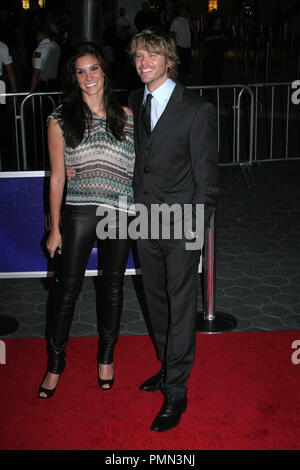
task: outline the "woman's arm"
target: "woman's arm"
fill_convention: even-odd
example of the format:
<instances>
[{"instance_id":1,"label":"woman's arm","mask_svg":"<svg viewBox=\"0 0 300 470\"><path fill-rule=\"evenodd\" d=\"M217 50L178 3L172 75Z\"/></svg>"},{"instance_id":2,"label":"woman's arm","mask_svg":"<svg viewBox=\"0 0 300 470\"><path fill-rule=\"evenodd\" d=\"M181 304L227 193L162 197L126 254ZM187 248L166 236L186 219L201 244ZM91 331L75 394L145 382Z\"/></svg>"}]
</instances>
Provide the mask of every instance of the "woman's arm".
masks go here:
<instances>
[{"instance_id":1,"label":"woman's arm","mask_svg":"<svg viewBox=\"0 0 300 470\"><path fill-rule=\"evenodd\" d=\"M52 259L56 250L58 247L61 254L62 243L59 224L60 218L60 213L65 183L64 145L64 142L61 130L57 122L52 117L49 121L48 132L48 146L51 166L50 187L49 199L50 201L50 234L47 243L47 248Z\"/></svg>"}]
</instances>

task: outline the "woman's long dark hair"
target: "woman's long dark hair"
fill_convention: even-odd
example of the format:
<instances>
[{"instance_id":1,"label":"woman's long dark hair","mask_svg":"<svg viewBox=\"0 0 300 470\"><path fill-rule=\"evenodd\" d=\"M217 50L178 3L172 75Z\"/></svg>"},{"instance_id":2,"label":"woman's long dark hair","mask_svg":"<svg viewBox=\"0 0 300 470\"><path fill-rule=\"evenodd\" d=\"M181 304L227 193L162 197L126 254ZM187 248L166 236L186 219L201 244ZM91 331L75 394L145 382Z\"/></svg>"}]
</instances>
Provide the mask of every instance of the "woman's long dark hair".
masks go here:
<instances>
[{"instance_id":1,"label":"woman's long dark hair","mask_svg":"<svg viewBox=\"0 0 300 470\"><path fill-rule=\"evenodd\" d=\"M64 137L66 145L70 147L75 148L79 145L83 138L85 130L90 131L92 116L92 112L82 98L82 93L77 81L75 70L75 63L77 59L88 54L94 55L98 60L105 76L103 97L106 114L106 130L112 134L119 141L124 140L124 128L127 117L125 112L114 96L108 73L108 66L94 44L90 43L83 43L75 47L73 52L66 65L64 93L62 104L62 117L64 132Z\"/></svg>"}]
</instances>

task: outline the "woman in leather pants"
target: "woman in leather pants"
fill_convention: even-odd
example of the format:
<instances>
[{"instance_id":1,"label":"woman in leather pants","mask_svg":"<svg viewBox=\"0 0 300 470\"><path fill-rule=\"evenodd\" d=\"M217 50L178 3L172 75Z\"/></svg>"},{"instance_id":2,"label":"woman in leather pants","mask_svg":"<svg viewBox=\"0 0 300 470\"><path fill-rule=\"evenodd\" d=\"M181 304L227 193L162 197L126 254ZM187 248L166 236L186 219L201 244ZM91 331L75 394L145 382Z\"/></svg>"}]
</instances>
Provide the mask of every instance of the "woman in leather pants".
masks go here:
<instances>
[{"instance_id":1,"label":"woman in leather pants","mask_svg":"<svg viewBox=\"0 0 300 470\"><path fill-rule=\"evenodd\" d=\"M101 390L110 390L114 383L113 362L113 350L118 337L123 298L123 288L124 274L131 243L129 236L125 239L118 238L118 214L121 209L130 214L130 207L133 202L132 180L134 161L133 116L129 109L120 105L114 98L107 74L106 64L94 45L87 43L77 47L67 64L67 83L62 105L49 117L48 134L48 144L51 166L50 189L50 208L51 222L47 248L52 259L57 251L61 256L61 274L58 281L53 326L50 336L50 348L47 372L37 394L40 399L46 399L53 396L60 376L65 366L65 353L77 298L80 291L89 257L98 235L97 226L105 215L97 215L97 209L107 209L113 216L109 219L108 228L114 235L103 240L104 261L103 272L103 292L101 312L97 312L100 335L100 343L98 357L98 382ZM65 173L65 165L74 167L75 177L67 181L66 196L62 227L60 231L60 215L66 178ZM123 205L120 209L120 197Z\"/></svg>"}]
</instances>

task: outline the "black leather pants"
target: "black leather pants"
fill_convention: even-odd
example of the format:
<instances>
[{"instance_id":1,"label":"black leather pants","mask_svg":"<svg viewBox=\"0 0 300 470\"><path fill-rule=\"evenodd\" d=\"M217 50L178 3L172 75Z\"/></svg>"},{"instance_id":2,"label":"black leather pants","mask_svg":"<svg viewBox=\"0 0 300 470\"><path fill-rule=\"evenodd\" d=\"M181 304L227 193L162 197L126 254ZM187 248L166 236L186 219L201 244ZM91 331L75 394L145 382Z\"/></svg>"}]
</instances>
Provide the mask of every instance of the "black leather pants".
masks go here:
<instances>
[{"instance_id":1,"label":"black leather pants","mask_svg":"<svg viewBox=\"0 0 300 470\"><path fill-rule=\"evenodd\" d=\"M97 206L73 206L67 205L64 215L62 241L61 269L57 286L55 316L56 315L50 336L50 350L48 366L48 370L53 373L61 373L65 364L64 358L77 298L81 288L88 260L96 239L96 226L100 219L96 214ZM123 298L123 288L124 274L131 243L131 239L114 239L108 238L101 242L103 247L103 293L101 297L101 310L97 310L100 339L100 345L98 358L100 363L107 364L113 362L113 349L118 337Z\"/></svg>"}]
</instances>

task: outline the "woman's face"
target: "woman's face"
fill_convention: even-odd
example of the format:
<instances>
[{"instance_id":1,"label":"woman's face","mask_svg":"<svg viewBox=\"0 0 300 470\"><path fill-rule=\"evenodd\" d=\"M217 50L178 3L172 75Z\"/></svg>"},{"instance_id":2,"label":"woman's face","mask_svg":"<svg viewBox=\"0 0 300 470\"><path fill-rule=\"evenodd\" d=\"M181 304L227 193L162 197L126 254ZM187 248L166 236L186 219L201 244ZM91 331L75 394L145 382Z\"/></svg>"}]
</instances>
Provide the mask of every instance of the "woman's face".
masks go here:
<instances>
[{"instance_id":1,"label":"woman's face","mask_svg":"<svg viewBox=\"0 0 300 470\"><path fill-rule=\"evenodd\" d=\"M75 73L78 85L81 89L84 96L90 96L99 94L103 93L104 84L104 80L105 76L103 72L99 61L95 55L91 54L85 54L87 55L78 58L75 62Z\"/></svg>"}]
</instances>

